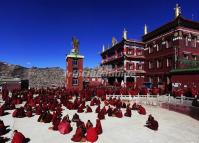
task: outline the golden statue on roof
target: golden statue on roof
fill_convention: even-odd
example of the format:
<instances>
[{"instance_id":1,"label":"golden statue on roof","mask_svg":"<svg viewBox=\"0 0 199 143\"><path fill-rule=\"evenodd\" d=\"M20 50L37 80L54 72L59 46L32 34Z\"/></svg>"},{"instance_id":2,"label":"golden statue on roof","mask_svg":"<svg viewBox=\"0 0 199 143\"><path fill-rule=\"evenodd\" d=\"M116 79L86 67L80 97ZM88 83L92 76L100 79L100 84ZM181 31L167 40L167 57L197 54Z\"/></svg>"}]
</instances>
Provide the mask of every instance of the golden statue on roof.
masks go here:
<instances>
[{"instance_id":1,"label":"golden statue on roof","mask_svg":"<svg viewBox=\"0 0 199 143\"><path fill-rule=\"evenodd\" d=\"M176 7L174 8L175 12L175 18L177 18L180 14L181 16L181 8L178 3L177 5L176 3Z\"/></svg>"},{"instance_id":2,"label":"golden statue on roof","mask_svg":"<svg viewBox=\"0 0 199 143\"><path fill-rule=\"evenodd\" d=\"M79 41L76 37L72 37L72 42L73 48L73 52L78 53L79 51Z\"/></svg>"}]
</instances>

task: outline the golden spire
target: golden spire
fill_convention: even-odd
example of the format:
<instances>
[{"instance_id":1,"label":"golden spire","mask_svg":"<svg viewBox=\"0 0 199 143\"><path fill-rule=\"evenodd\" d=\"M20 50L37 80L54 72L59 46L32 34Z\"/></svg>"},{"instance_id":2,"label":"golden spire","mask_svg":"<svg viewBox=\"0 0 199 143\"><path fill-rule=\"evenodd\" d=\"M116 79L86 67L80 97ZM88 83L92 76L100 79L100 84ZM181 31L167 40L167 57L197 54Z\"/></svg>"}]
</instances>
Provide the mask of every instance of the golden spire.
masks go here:
<instances>
[{"instance_id":1,"label":"golden spire","mask_svg":"<svg viewBox=\"0 0 199 143\"><path fill-rule=\"evenodd\" d=\"M126 41L127 37L127 32L125 28L124 27L123 35L123 39L125 39Z\"/></svg>"},{"instance_id":2,"label":"golden spire","mask_svg":"<svg viewBox=\"0 0 199 143\"><path fill-rule=\"evenodd\" d=\"M146 24L145 23L144 30L144 34L145 36L148 32L148 28Z\"/></svg>"},{"instance_id":3,"label":"golden spire","mask_svg":"<svg viewBox=\"0 0 199 143\"><path fill-rule=\"evenodd\" d=\"M180 14L181 16L181 8L178 3L177 5L176 3L176 7L174 8L175 12L175 18L177 18Z\"/></svg>"},{"instance_id":4,"label":"golden spire","mask_svg":"<svg viewBox=\"0 0 199 143\"><path fill-rule=\"evenodd\" d=\"M105 46L103 44L102 48L102 52L106 51L105 50Z\"/></svg>"}]
</instances>

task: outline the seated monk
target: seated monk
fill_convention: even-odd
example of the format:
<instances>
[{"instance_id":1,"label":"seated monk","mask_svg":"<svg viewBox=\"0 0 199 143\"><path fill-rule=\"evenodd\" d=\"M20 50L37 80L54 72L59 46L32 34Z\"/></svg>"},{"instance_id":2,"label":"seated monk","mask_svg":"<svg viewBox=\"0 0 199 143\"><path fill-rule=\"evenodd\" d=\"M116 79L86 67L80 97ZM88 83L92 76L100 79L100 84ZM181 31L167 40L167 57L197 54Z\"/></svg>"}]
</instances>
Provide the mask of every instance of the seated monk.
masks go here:
<instances>
[{"instance_id":1,"label":"seated monk","mask_svg":"<svg viewBox=\"0 0 199 143\"><path fill-rule=\"evenodd\" d=\"M98 118L96 121L96 127L95 128L98 135L102 133L102 129L101 122Z\"/></svg>"},{"instance_id":2,"label":"seated monk","mask_svg":"<svg viewBox=\"0 0 199 143\"><path fill-rule=\"evenodd\" d=\"M6 132L6 126L5 126L3 121L1 119L0 121L0 136L5 134Z\"/></svg>"},{"instance_id":3,"label":"seated monk","mask_svg":"<svg viewBox=\"0 0 199 143\"><path fill-rule=\"evenodd\" d=\"M32 117L32 108L33 107L29 106L27 108L26 116L28 117Z\"/></svg>"},{"instance_id":4,"label":"seated monk","mask_svg":"<svg viewBox=\"0 0 199 143\"><path fill-rule=\"evenodd\" d=\"M120 108L115 108L113 112L113 114L116 116L114 117L122 118L123 116L122 112Z\"/></svg>"},{"instance_id":5,"label":"seated monk","mask_svg":"<svg viewBox=\"0 0 199 143\"><path fill-rule=\"evenodd\" d=\"M67 134L71 132L72 130L72 128L69 122L65 121L61 121L58 126L58 129L61 134Z\"/></svg>"},{"instance_id":6,"label":"seated monk","mask_svg":"<svg viewBox=\"0 0 199 143\"><path fill-rule=\"evenodd\" d=\"M76 123L77 128L78 127L81 126L83 134L87 133L86 132L86 127L84 122L79 119Z\"/></svg>"},{"instance_id":7,"label":"seated monk","mask_svg":"<svg viewBox=\"0 0 199 143\"><path fill-rule=\"evenodd\" d=\"M79 107L78 108L77 112L79 113L83 113L84 111L84 110L81 106Z\"/></svg>"},{"instance_id":8,"label":"seated monk","mask_svg":"<svg viewBox=\"0 0 199 143\"><path fill-rule=\"evenodd\" d=\"M113 112L111 107L109 105L108 111L107 109L108 116L112 116L112 114Z\"/></svg>"},{"instance_id":9,"label":"seated monk","mask_svg":"<svg viewBox=\"0 0 199 143\"><path fill-rule=\"evenodd\" d=\"M105 115L107 113L105 105L101 110L100 112L101 112Z\"/></svg>"},{"instance_id":10,"label":"seated monk","mask_svg":"<svg viewBox=\"0 0 199 143\"><path fill-rule=\"evenodd\" d=\"M23 107L19 107L21 108L17 108L13 113L12 116L18 118L22 118L26 116L25 113L24 108Z\"/></svg>"},{"instance_id":11,"label":"seated monk","mask_svg":"<svg viewBox=\"0 0 199 143\"><path fill-rule=\"evenodd\" d=\"M95 111L97 113L101 112L100 111L100 106L99 104Z\"/></svg>"},{"instance_id":12,"label":"seated monk","mask_svg":"<svg viewBox=\"0 0 199 143\"><path fill-rule=\"evenodd\" d=\"M52 113L51 115L49 111L46 111L44 112L39 116L38 121L39 122L50 123L52 120Z\"/></svg>"},{"instance_id":13,"label":"seated monk","mask_svg":"<svg viewBox=\"0 0 199 143\"><path fill-rule=\"evenodd\" d=\"M125 112L124 116L128 117L132 117L130 116L132 115L130 107L127 107L126 110L126 114Z\"/></svg>"},{"instance_id":14,"label":"seated monk","mask_svg":"<svg viewBox=\"0 0 199 143\"><path fill-rule=\"evenodd\" d=\"M88 113L92 112L92 110L90 106L86 105L86 113Z\"/></svg>"},{"instance_id":15,"label":"seated monk","mask_svg":"<svg viewBox=\"0 0 199 143\"><path fill-rule=\"evenodd\" d=\"M144 107L140 105L138 108L138 113L142 115L146 115L146 111Z\"/></svg>"},{"instance_id":16,"label":"seated monk","mask_svg":"<svg viewBox=\"0 0 199 143\"><path fill-rule=\"evenodd\" d=\"M48 128L51 130L53 130L57 131L58 130L58 126L61 120L60 118L55 118L52 120L52 124L53 126Z\"/></svg>"},{"instance_id":17,"label":"seated monk","mask_svg":"<svg viewBox=\"0 0 199 143\"><path fill-rule=\"evenodd\" d=\"M14 132L13 138L11 143L25 143L25 139L24 135L16 130Z\"/></svg>"},{"instance_id":18,"label":"seated monk","mask_svg":"<svg viewBox=\"0 0 199 143\"><path fill-rule=\"evenodd\" d=\"M91 127L87 130L86 139L86 140L92 143L96 142L98 138L98 135L95 128Z\"/></svg>"},{"instance_id":19,"label":"seated monk","mask_svg":"<svg viewBox=\"0 0 199 143\"><path fill-rule=\"evenodd\" d=\"M85 135L83 134L82 127L80 126L78 127L77 128L75 133L76 134L72 136L74 137L71 138L72 141L77 142L82 142L87 141L85 139Z\"/></svg>"},{"instance_id":20,"label":"seated monk","mask_svg":"<svg viewBox=\"0 0 199 143\"><path fill-rule=\"evenodd\" d=\"M35 111L36 115L41 115L42 111L42 108L39 106L36 107L36 113Z\"/></svg>"},{"instance_id":21,"label":"seated monk","mask_svg":"<svg viewBox=\"0 0 199 143\"><path fill-rule=\"evenodd\" d=\"M66 121L70 123L71 123L71 119L70 121L69 116L68 114L65 116L64 117L62 120L62 121Z\"/></svg>"},{"instance_id":22,"label":"seated monk","mask_svg":"<svg viewBox=\"0 0 199 143\"><path fill-rule=\"evenodd\" d=\"M93 127L93 125L91 121L89 119L86 124L86 127L87 131L90 127Z\"/></svg>"},{"instance_id":23,"label":"seated monk","mask_svg":"<svg viewBox=\"0 0 199 143\"><path fill-rule=\"evenodd\" d=\"M79 119L79 115L76 113L73 115L72 122L77 122Z\"/></svg>"},{"instance_id":24,"label":"seated monk","mask_svg":"<svg viewBox=\"0 0 199 143\"><path fill-rule=\"evenodd\" d=\"M137 110L137 104L135 102L132 106L132 110Z\"/></svg>"},{"instance_id":25,"label":"seated monk","mask_svg":"<svg viewBox=\"0 0 199 143\"><path fill-rule=\"evenodd\" d=\"M156 121L152 115L149 115L148 119L145 126L153 130L157 131L158 130L158 126L159 126L157 121Z\"/></svg>"},{"instance_id":26,"label":"seated monk","mask_svg":"<svg viewBox=\"0 0 199 143\"><path fill-rule=\"evenodd\" d=\"M122 104L122 108L126 108L126 103L124 101Z\"/></svg>"},{"instance_id":27,"label":"seated monk","mask_svg":"<svg viewBox=\"0 0 199 143\"><path fill-rule=\"evenodd\" d=\"M100 111L98 114L98 119L102 120L105 119L105 114L104 113Z\"/></svg>"},{"instance_id":28,"label":"seated monk","mask_svg":"<svg viewBox=\"0 0 199 143\"><path fill-rule=\"evenodd\" d=\"M1 108L0 106L0 116L4 116L5 114L3 105Z\"/></svg>"}]
</instances>

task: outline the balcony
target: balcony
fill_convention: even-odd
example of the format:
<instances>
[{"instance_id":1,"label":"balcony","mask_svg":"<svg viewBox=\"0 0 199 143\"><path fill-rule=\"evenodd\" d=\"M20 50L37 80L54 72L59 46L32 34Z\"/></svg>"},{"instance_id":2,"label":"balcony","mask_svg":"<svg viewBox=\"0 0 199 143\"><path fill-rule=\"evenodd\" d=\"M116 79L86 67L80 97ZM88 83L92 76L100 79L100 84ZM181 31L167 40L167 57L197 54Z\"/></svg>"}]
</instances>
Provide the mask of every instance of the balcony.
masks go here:
<instances>
[{"instance_id":1,"label":"balcony","mask_svg":"<svg viewBox=\"0 0 199 143\"><path fill-rule=\"evenodd\" d=\"M102 64L107 63L111 61L113 61L120 58L124 56L124 54L122 53L117 53L119 54L115 54L107 58L102 60Z\"/></svg>"}]
</instances>

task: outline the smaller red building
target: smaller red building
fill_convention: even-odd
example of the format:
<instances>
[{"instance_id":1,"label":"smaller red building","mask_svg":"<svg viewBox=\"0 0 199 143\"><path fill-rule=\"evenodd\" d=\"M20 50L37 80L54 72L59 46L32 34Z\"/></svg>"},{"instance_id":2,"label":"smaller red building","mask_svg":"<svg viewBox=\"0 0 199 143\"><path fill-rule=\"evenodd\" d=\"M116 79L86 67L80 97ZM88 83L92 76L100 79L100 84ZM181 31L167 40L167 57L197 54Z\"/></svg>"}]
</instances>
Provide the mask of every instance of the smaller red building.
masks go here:
<instances>
[{"instance_id":1,"label":"smaller red building","mask_svg":"<svg viewBox=\"0 0 199 143\"><path fill-rule=\"evenodd\" d=\"M84 56L80 55L79 52L79 47L78 49L79 44L78 40L75 38L72 39L73 45L73 49L72 47L71 53L66 56L66 88L71 88L80 90L83 89L83 62Z\"/></svg>"}]
</instances>

